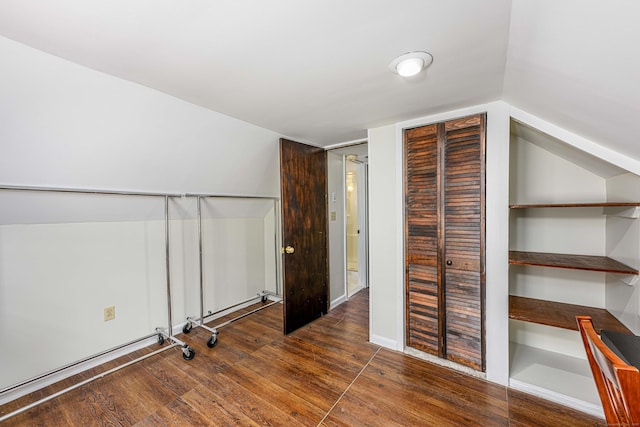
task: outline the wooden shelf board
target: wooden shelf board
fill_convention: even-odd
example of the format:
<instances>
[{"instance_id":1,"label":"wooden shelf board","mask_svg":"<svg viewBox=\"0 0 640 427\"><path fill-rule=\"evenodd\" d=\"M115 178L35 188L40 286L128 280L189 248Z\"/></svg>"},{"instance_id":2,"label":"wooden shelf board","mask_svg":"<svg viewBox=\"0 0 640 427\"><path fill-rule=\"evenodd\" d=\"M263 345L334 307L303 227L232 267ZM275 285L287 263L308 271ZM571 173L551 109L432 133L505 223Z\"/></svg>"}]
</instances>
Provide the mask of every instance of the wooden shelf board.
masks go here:
<instances>
[{"instance_id":1,"label":"wooden shelf board","mask_svg":"<svg viewBox=\"0 0 640 427\"><path fill-rule=\"evenodd\" d=\"M603 272L620 274L637 275L639 271L610 258L602 256L597 256L549 253L514 251L509 251L509 263L519 265L541 266L546 267L571 269Z\"/></svg>"},{"instance_id":2,"label":"wooden shelf board","mask_svg":"<svg viewBox=\"0 0 640 427\"><path fill-rule=\"evenodd\" d=\"M509 207L513 209L546 208L569 208L592 207L636 207L640 206L640 202L594 202L590 203L559 203L537 204L511 204Z\"/></svg>"},{"instance_id":3,"label":"wooden shelf board","mask_svg":"<svg viewBox=\"0 0 640 427\"><path fill-rule=\"evenodd\" d=\"M537 299L515 296L509 296L509 315L510 319L518 320L571 330L578 331L576 316L591 316L595 329L599 334L601 329L612 330L630 334L632 332L626 327L614 316L605 309L556 302Z\"/></svg>"}]
</instances>

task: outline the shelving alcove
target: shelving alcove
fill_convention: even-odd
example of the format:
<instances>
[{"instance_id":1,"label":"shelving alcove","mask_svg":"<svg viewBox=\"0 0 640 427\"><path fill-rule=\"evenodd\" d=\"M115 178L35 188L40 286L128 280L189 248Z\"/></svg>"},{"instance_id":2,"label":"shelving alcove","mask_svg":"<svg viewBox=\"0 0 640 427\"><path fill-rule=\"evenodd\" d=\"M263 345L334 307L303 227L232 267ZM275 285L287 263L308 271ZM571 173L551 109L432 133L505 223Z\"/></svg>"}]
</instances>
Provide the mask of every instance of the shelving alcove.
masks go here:
<instances>
[{"instance_id":1,"label":"shelving alcove","mask_svg":"<svg viewBox=\"0 0 640 427\"><path fill-rule=\"evenodd\" d=\"M512 342L510 346L510 385L570 405L594 414L600 414L599 402L586 360L571 355ZM574 342L578 330L575 315L590 315L598 332L603 329L632 333L618 318L605 308L555 301L550 299L532 298L516 295L509 295L509 317L512 321L525 322L523 329L527 330L528 325L534 324L532 334L553 330L554 339L565 337ZM629 284L636 284L638 280L638 270L606 256L521 251L511 250L509 254L509 263L514 266L541 267L612 274ZM509 206L511 212L545 209L578 210L618 216L637 221L640 211L640 202L597 202L595 203L566 203L514 204ZM561 329L568 332L556 332Z\"/></svg>"}]
</instances>

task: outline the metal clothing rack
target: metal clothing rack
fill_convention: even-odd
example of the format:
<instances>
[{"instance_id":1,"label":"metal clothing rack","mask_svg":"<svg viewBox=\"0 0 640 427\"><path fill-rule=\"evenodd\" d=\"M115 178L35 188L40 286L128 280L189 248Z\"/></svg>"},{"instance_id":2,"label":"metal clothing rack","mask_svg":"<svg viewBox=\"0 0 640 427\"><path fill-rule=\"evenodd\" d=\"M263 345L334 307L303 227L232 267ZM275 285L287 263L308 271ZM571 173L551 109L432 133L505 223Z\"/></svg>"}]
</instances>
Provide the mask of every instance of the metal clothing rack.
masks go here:
<instances>
[{"instance_id":1,"label":"metal clothing rack","mask_svg":"<svg viewBox=\"0 0 640 427\"><path fill-rule=\"evenodd\" d=\"M184 342L175 337L173 333L171 298L170 260L169 221L169 197L197 196L198 200L198 211L201 197L230 197L253 198L264 198L266 197L213 195L194 195L128 191L82 189L23 186L0 185L0 190L31 192L45 192L108 195L164 197L164 231L167 310L168 317L167 328L159 327L151 334L71 363L61 367L7 387L0 390L0 397L9 393L30 385L59 373L66 371L137 343L156 337L157 343L161 345L170 340L170 344L157 350L66 388L0 417L0 423L8 419L75 389L148 358L175 347L180 347L184 360L192 360L195 356L195 351ZM278 293L280 270L280 266L276 258L276 294ZM277 226L279 221L276 209L276 245L278 245ZM208 316L203 316L201 310L200 326L206 328L203 324L203 319ZM200 263L202 263L202 244L200 235ZM202 293L202 269L200 275L200 284ZM265 301L266 292L259 296ZM277 198L268 198L274 200L274 205L277 204Z\"/></svg>"},{"instance_id":2,"label":"metal clothing rack","mask_svg":"<svg viewBox=\"0 0 640 427\"><path fill-rule=\"evenodd\" d=\"M224 308L217 311L204 314L204 284L203 275L204 271L203 252L202 216L201 203L202 197L230 198L237 199L249 199L272 200L274 205L274 227L275 233L274 240L275 246L274 250L276 266L279 265L277 257L279 245L277 229L279 222L277 204L279 199L272 197L260 197L203 195L200 194L196 195L186 195L197 197L197 217L198 231L199 253L199 287L200 317L187 317L186 322L183 328L183 333L188 334L194 326L210 331L211 335L206 343L208 348L213 348L218 342L218 329L234 322L242 318L271 306L280 302L278 288L280 281L280 271L276 267L276 292L274 293L264 290L253 297ZM205 319L216 315L220 313L239 306L247 304L258 299L262 300L263 306L237 316L214 327L210 327L204 324ZM276 297L276 300L266 305L269 295Z\"/></svg>"}]
</instances>

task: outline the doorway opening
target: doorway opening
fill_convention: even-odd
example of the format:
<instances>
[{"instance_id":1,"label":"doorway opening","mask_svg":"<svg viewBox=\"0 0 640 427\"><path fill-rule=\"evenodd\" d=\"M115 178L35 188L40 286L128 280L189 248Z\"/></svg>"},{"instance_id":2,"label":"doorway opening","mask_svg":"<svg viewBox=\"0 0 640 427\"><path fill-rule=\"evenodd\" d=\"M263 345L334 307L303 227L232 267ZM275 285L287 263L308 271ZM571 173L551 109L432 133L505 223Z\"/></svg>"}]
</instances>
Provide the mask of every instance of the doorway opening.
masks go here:
<instances>
[{"instance_id":1,"label":"doorway opening","mask_svg":"<svg viewBox=\"0 0 640 427\"><path fill-rule=\"evenodd\" d=\"M346 216L345 220L346 236L346 267L347 299L362 289L368 287L368 247L367 240L368 236L367 217L367 167L366 156L359 156L355 154L345 155L345 192Z\"/></svg>"},{"instance_id":2,"label":"doorway opening","mask_svg":"<svg viewBox=\"0 0 640 427\"><path fill-rule=\"evenodd\" d=\"M329 218L331 304L333 308L359 291L369 286L368 279L369 264L368 249L368 144L364 142L357 144L338 148L329 151L328 159L329 177Z\"/></svg>"}]
</instances>

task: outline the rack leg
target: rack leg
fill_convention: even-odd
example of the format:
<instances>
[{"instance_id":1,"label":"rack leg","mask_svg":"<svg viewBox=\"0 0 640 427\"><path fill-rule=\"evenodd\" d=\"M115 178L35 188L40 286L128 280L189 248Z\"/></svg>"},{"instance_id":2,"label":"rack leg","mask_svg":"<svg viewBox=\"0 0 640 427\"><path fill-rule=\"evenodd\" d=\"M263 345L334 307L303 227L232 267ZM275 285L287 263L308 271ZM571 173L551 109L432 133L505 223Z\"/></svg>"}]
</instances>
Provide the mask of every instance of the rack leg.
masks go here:
<instances>
[{"instance_id":1,"label":"rack leg","mask_svg":"<svg viewBox=\"0 0 640 427\"><path fill-rule=\"evenodd\" d=\"M195 356L196 353L194 349L190 348L186 343L178 339L173 336L168 334L161 328L155 328L158 333L158 344L161 345L165 342L165 339L172 341L176 345L180 346L183 354L183 359L188 360L192 360Z\"/></svg>"}]
</instances>

